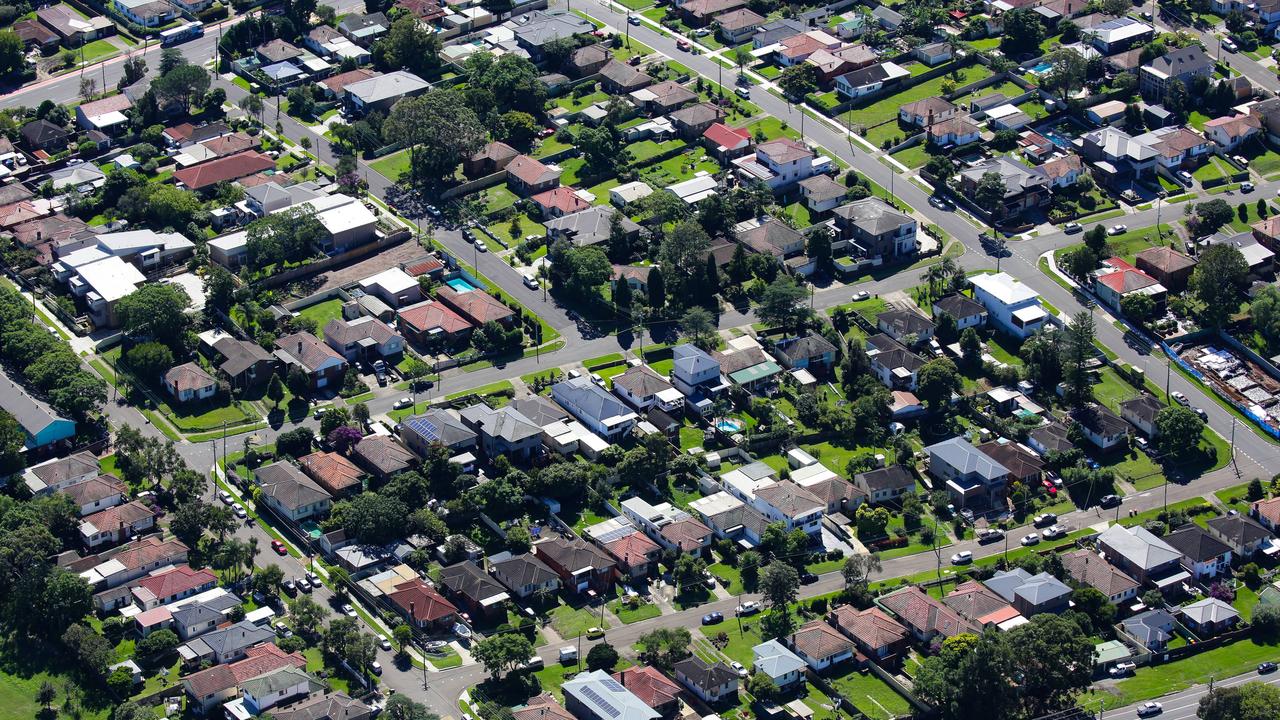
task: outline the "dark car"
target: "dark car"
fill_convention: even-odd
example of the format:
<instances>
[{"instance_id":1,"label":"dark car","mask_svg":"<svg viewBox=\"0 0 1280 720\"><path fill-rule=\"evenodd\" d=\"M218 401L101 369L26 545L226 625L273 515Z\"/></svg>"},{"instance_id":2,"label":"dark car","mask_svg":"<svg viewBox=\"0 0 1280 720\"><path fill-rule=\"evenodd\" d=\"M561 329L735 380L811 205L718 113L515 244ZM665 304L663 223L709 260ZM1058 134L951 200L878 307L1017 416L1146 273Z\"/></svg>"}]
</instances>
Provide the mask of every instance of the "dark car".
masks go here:
<instances>
[{"instance_id":1,"label":"dark car","mask_svg":"<svg viewBox=\"0 0 1280 720\"><path fill-rule=\"evenodd\" d=\"M717 624L724 620L723 612L715 611L702 616L701 623L703 626Z\"/></svg>"},{"instance_id":2,"label":"dark car","mask_svg":"<svg viewBox=\"0 0 1280 720\"><path fill-rule=\"evenodd\" d=\"M1120 496L1113 494L1104 495L1100 500L1100 505L1104 508L1112 508L1118 506L1122 503L1122 499Z\"/></svg>"},{"instance_id":3,"label":"dark car","mask_svg":"<svg viewBox=\"0 0 1280 720\"><path fill-rule=\"evenodd\" d=\"M800 573L800 582L805 585L814 583L818 581L818 575L806 570Z\"/></svg>"},{"instance_id":4,"label":"dark car","mask_svg":"<svg viewBox=\"0 0 1280 720\"><path fill-rule=\"evenodd\" d=\"M1262 663L1257 666L1257 672L1260 674L1267 674L1276 671L1277 667L1278 667L1276 662L1268 661Z\"/></svg>"}]
</instances>

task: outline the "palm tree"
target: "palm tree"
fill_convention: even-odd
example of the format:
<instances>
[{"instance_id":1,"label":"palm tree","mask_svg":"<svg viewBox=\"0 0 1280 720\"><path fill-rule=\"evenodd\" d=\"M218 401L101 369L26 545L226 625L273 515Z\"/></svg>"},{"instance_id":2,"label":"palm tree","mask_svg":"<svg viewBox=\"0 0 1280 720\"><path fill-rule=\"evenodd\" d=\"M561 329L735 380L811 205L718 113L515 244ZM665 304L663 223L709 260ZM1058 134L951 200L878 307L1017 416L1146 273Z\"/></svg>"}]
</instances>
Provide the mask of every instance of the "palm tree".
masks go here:
<instances>
[{"instance_id":1,"label":"palm tree","mask_svg":"<svg viewBox=\"0 0 1280 720\"><path fill-rule=\"evenodd\" d=\"M257 537L251 536L242 551L241 560L245 568L247 573L252 573L256 557L259 552Z\"/></svg>"},{"instance_id":2,"label":"palm tree","mask_svg":"<svg viewBox=\"0 0 1280 720\"><path fill-rule=\"evenodd\" d=\"M949 258L944 258L942 263L935 264L928 267L925 272L920 276L927 284L930 299L937 295L939 286L946 279L947 275L943 267Z\"/></svg>"}]
</instances>

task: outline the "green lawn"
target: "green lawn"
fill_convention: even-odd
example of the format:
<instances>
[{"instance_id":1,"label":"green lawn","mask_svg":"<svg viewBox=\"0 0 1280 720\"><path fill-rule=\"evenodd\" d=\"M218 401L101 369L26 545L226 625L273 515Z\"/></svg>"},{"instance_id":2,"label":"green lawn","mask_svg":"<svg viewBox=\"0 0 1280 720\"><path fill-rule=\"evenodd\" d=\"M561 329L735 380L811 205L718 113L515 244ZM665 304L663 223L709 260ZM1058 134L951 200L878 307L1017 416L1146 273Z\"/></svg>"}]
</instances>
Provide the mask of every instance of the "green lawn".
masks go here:
<instances>
[{"instance_id":1,"label":"green lawn","mask_svg":"<svg viewBox=\"0 0 1280 720\"><path fill-rule=\"evenodd\" d=\"M541 140L536 150L530 154L535 158L541 158L567 150L575 146L570 142L561 142L554 134ZM577 129L577 125L571 125L570 128Z\"/></svg>"},{"instance_id":2,"label":"green lawn","mask_svg":"<svg viewBox=\"0 0 1280 720\"><path fill-rule=\"evenodd\" d=\"M834 688L868 718L875 720L888 720L888 718L910 715L912 709L909 703L886 683L871 672L861 672L851 669L841 675L829 678Z\"/></svg>"},{"instance_id":3,"label":"green lawn","mask_svg":"<svg viewBox=\"0 0 1280 720\"><path fill-rule=\"evenodd\" d=\"M87 43L81 48L82 52L83 62L88 63L119 53L119 49L107 39L99 39ZM81 53L77 53L77 58L81 57Z\"/></svg>"},{"instance_id":4,"label":"green lawn","mask_svg":"<svg viewBox=\"0 0 1280 720\"><path fill-rule=\"evenodd\" d=\"M375 171L394 182L399 180L402 175L410 170L410 163L409 150L405 149L374 160L368 163Z\"/></svg>"},{"instance_id":5,"label":"green lawn","mask_svg":"<svg viewBox=\"0 0 1280 720\"><path fill-rule=\"evenodd\" d=\"M800 133L787 122L772 116L766 116L747 125L746 129L752 133L753 137L762 133L766 139L770 140L785 137L792 139L800 139Z\"/></svg>"},{"instance_id":6,"label":"green lawn","mask_svg":"<svg viewBox=\"0 0 1280 720\"><path fill-rule=\"evenodd\" d=\"M519 223L519 231L515 237L511 236L510 230L512 226L512 220L496 221L488 225L489 231L504 240L513 248L529 235L535 235L541 237L547 233L544 225L530 217L526 212L516 216L516 219ZM492 247L489 249L494 250L499 249Z\"/></svg>"},{"instance_id":7,"label":"green lawn","mask_svg":"<svg viewBox=\"0 0 1280 720\"><path fill-rule=\"evenodd\" d=\"M561 184L567 186L572 186L578 184L586 168L586 160L580 156L557 162L562 171Z\"/></svg>"},{"instance_id":8,"label":"green lawn","mask_svg":"<svg viewBox=\"0 0 1280 720\"><path fill-rule=\"evenodd\" d=\"M571 639L585 634L590 627L600 627L607 630L610 625L597 614L586 608L576 609L567 605L560 605L549 613L551 625L560 636L565 639Z\"/></svg>"},{"instance_id":9,"label":"green lawn","mask_svg":"<svg viewBox=\"0 0 1280 720\"><path fill-rule=\"evenodd\" d=\"M1114 689L1118 696L1115 702L1108 701L1108 707L1116 707L1156 697L1168 693L1182 690L1195 684L1208 682L1211 677L1226 678L1253 671L1259 662L1274 660L1280 655L1280 643L1265 643L1255 640L1242 640L1177 661L1163 665L1139 668L1133 677L1119 682Z\"/></svg>"},{"instance_id":10,"label":"green lawn","mask_svg":"<svg viewBox=\"0 0 1280 720\"><path fill-rule=\"evenodd\" d=\"M728 581L724 588L731 594L736 595L745 591L740 572L738 568L719 562L708 566L708 570L716 577Z\"/></svg>"},{"instance_id":11,"label":"green lawn","mask_svg":"<svg viewBox=\"0 0 1280 720\"><path fill-rule=\"evenodd\" d=\"M442 648L444 655L437 655L431 654L426 656L431 665L440 670L448 669L461 666L463 661L460 655L450 647Z\"/></svg>"},{"instance_id":12,"label":"green lawn","mask_svg":"<svg viewBox=\"0 0 1280 720\"><path fill-rule=\"evenodd\" d=\"M790 218L795 228L807 228L815 223L810 210L804 200L800 199L785 206L782 209L781 215Z\"/></svg>"},{"instance_id":13,"label":"green lawn","mask_svg":"<svg viewBox=\"0 0 1280 720\"><path fill-rule=\"evenodd\" d=\"M920 142L913 146L904 149L892 155L893 158L909 168L916 169L924 166L932 156L927 152L926 143Z\"/></svg>"},{"instance_id":14,"label":"green lawn","mask_svg":"<svg viewBox=\"0 0 1280 720\"><path fill-rule=\"evenodd\" d=\"M487 189L482 193L485 201L485 213L492 214L515 204L519 199L504 183Z\"/></svg>"},{"instance_id":15,"label":"green lawn","mask_svg":"<svg viewBox=\"0 0 1280 720\"><path fill-rule=\"evenodd\" d=\"M912 102L941 95L942 83L950 81L958 85L965 85L985 79L994 73L985 66L976 63L959 71L961 78L958 82L951 79L951 73L914 86L887 97L879 97L862 106L849 110L839 118L842 122L869 127L890 121L897 117L899 108ZM893 125L894 134L901 132Z\"/></svg>"},{"instance_id":16,"label":"green lawn","mask_svg":"<svg viewBox=\"0 0 1280 720\"><path fill-rule=\"evenodd\" d=\"M640 170L641 179L656 188L666 187L675 183L691 179L699 172L715 173L720 171L720 164L706 154L701 148L681 154Z\"/></svg>"},{"instance_id":17,"label":"green lawn","mask_svg":"<svg viewBox=\"0 0 1280 720\"><path fill-rule=\"evenodd\" d=\"M101 720L109 716L110 705L105 693L98 692L84 693L70 673L67 663L54 645L18 646L9 636L0 645L0 707L6 708L0 715L12 718L40 718L40 707L36 701L37 692L45 681L51 682L58 691L58 698L55 707L61 704L65 688L71 688L79 701L81 720Z\"/></svg>"},{"instance_id":18,"label":"green lawn","mask_svg":"<svg viewBox=\"0 0 1280 720\"><path fill-rule=\"evenodd\" d=\"M1280 154L1266 146L1261 146L1256 148L1242 150L1241 154L1249 160L1249 167L1260 175L1269 179L1274 173L1280 173Z\"/></svg>"},{"instance_id":19,"label":"green lawn","mask_svg":"<svg viewBox=\"0 0 1280 720\"><path fill-rule=\"evenodd\" d=\"M308 306L298 311L299 315L315 321L320 332L324 327L330 319L340 319L342 315L342 299L335 298Z\"/></svg>"},{"instance_id":20,"label":"green lawn","mask_svg":"<svg viewBox=\"0 0 1280 720\"><path fill-rule=\"evenodd\" d=\"M635 165L641 165L661 154L685 147L687 143L679 138L660 142L649 140L643 140L628 145L627 149L631 154Z\"/></svg>"},{"instance_id":21,"label":"green lawn","mask_svg":"<svg viewBox=\"0 0 1280 720\"><path fill-rule=\"evenodd\" d=\"M657 617L661 614L661 610L656 604L643 602L633 607L619 600L609 604L609 609L623 624L629 624Z\"/></svg>"},{"instance_id":22,"label":"green lawn","mask_svg":"<svg viewBox=\"0 0 1280 720\"><path fill-rule=\"evenodd\" d=\"M597 90L578 97L574 97L570 95L554 99L554 104L570 112L577 112L598 102L603 102L609 100L609 95L602 91Z\"/></svg>"},{"instance_id":23,"label":"green lawn","mask_svg":"<svg viewBox=\"0 0 1280 720\"><path fill-rule=\"evenodd\" d=\"M1195 179L1202 183L1223 179L1227 177L1230 171L1225 162L1216 157L1210 156L1207 162L1195 170L1192 174Z\"/></svg>"}]
</instances>

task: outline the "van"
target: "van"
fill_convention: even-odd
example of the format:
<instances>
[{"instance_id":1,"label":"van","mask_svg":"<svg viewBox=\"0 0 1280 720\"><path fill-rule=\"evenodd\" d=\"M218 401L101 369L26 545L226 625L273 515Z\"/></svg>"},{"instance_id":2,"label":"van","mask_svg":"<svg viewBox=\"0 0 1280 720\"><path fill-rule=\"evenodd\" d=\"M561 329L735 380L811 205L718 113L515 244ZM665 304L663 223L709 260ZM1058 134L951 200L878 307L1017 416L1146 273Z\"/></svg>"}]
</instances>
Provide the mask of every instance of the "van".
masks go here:
<instances>
[{"instance_id":1,"label":"van","mask_svg":"<svg viewBox=\"0 0 1280 720\"><path fill-rule=\"evenodd\" d=\"M559 648L558 659L561 664L567 664L576 662L578 659L578 652L577 648L570 646Z\"/></svg>"}]
</instances>

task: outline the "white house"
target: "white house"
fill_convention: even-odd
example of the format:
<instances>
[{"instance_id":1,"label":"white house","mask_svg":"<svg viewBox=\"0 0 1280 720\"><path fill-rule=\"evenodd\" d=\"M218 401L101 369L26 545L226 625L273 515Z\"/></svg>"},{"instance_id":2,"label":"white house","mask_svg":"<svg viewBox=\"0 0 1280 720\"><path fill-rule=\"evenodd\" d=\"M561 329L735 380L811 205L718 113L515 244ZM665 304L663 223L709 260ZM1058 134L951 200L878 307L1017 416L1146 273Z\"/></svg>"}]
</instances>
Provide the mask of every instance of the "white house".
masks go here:
<instances>
[{"instance_id":1,"label":"white house","mask_svg":"<svg viewBox=\"0 0 1280 720\"><path fill-rule=\"evenodd\" d=\"M552 398L593 432L607 439L615 439L625 436L636 424L638 416L630 407L598 385L589 377L579 376L552 385Z\"/></svg>"},{"instance_id":2,"label":"white house","mask_svg":"<svg viewBox=\"0 0 1280 720\"><path fill-rule=\"evenodd\" d=\"M821 159L826 162L821 165L815 162L815 156L812 150L802 142L783 137L757 145L755 154L735 159L733 163L742 179L749 182L760 181L775 192L787 189L821 171L831 161L826 158Z\"/></svg>"},{"instance_id":3,"label":"white house","mask_svg":"<svg viewBox=\"0 0 1280 720\"><path fill-rule=\"evenodd\" d=\"M684 395L673 387L667 380L645 365L640 365L629 369L612 380L612 391L637 410L643 411L655 406L668 413L677 413L682 410L684 403Z\"/></svg>"},{"instance_id":4,"label":"white house","mask_svg":"<svg viewBox=\"0 0 1280 720\"><path fill-rule=\"evenodd\" d=\"M806 663L775 638L753 647L753 668L771 679L779 689L787 689L803 681Z\"/></svg>"},{"instance_id":5,"label":"white house","mask_svg":"<svg viewBox=\"0 0 1280 720\"><path fill-rule=\"evenodd\" d=\"M1049 317L1041 305L1039 295L1020 281L1003 272L992 274L978 274L969 279L973 286L975 299L987 309L989 321L998 328L1023 340L1043 328Z\"/></svg>"},{"instance_id":6,"label":"white house","mask_svg":"<svg viewBox=\"0 0 1280 720\"><path fill-rule=\"evenodd\" d=\"M339 318L331 319L322 330L326 344L349 361L380 357L385 358L404 352L404 338L389 326L376 318L367 315L350 321Z\"/></svg>"},{"instance_id":7,"label":"white house","mask_svg":"<svg viewBox=\"0 0 1280 720\"><path fill-rule=\"evenodd\" d=\"M206 371L193 361L169 369L163 376L163 384L172 396L180 402L186 402L203 400L214 396L217 391L217 381Z\"/></svg>"},{"instance_id":8,"label":"white house","mask_svg":"<svg viewBox=\"0 0 1280 720\"><path fill-rule=\"evenodd\" d=\"M845 99L853 99L874 93L880 90L890 83L911 75L909 71L892 62L886 62L854 70L837 78L835 85L837 93Z\"/></svg>"}]
</instances>

